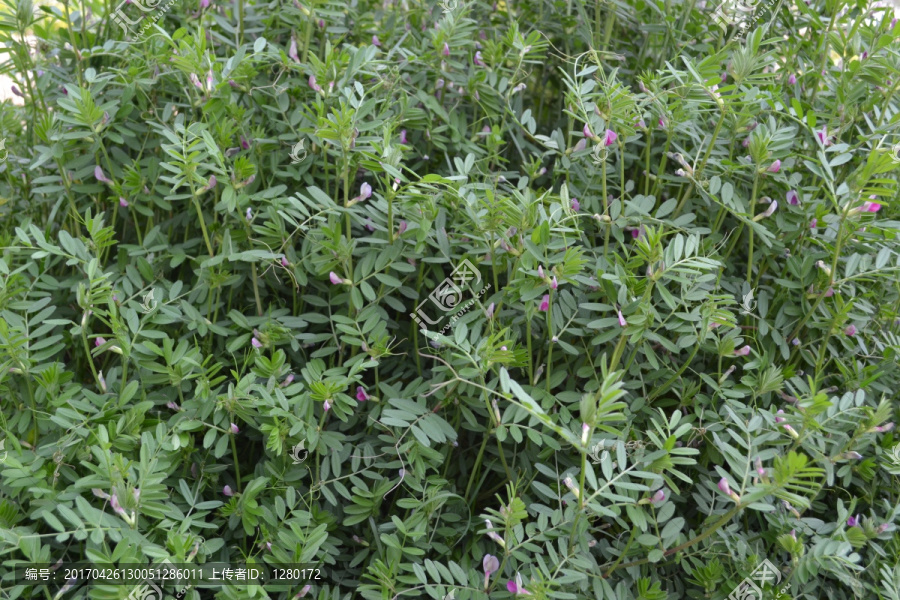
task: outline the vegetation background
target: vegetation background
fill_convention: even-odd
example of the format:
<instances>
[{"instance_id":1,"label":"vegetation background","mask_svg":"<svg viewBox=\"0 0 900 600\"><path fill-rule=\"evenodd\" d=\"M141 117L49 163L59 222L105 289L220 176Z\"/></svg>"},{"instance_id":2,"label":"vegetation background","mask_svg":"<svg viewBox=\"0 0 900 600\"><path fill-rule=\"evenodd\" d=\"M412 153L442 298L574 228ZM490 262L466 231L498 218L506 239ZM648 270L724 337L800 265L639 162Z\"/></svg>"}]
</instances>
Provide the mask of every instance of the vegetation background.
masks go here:
<instances>
[{"instance_id":1,"label":"vegetation background","mask_svg":"<svg viewBox=\"0 0 900 600\"><path fill-rule=\"evenodd\" d=\"M41 586L14 576L13 567L31 564L304 563L321 567L326 578L306 586L236 586L187 592L186 598L544 599L651 600L727 597L765 558L775 567L761 597L900 600L900 456L893 433L900 382L900 262L897 169L900 164L900 30L891 6L842 0L760 3L746 28L714 18L714 5L700 0L515 0L496 3L428 0L124 2L3 0L0 37L12 100L0 104L0 429L0 597L122 600L128 585ZM472 280L455 289L445 279L468 264Z\"/></svg>"}]
</instances>

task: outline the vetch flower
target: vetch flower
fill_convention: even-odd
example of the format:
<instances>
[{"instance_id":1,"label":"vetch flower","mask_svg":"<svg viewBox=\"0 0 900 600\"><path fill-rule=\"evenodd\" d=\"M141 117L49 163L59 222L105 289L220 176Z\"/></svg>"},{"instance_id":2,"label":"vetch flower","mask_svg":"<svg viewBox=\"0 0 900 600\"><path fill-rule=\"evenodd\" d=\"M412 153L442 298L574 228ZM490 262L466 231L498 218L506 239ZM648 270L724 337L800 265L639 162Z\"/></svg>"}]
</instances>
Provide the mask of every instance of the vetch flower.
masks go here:
<instances>
[{"instance_id":1,"label":"vetch flower","mask_svg":"<svg viewBox=\"0 0 900 600\"><path fill-rule=\"evenodd\" d=\"M539 278L544 279L546 279L545 276L542 266L543 265L539 265L538 270L537 269Z\"/></svg>"},{"instance_id":2,"label":"vetch flower","mask_svg":"<svg viewBox=\"0 0 900 600\"><path fill-rule=\"evenodd\" d=\"M760 477L762 477L766 475L766 471L763 467L761 459L757 456L755 466L757 473Z\"/></svg>"},{"instance_id":3,"label":"vetch flower","mask_svg":"<svg viewBox=\"0 0 900 600\"><path fill-rule=\"evenodd\" d=\"M231 423L230 426L231 433L237 435L240 431L239 427L235 424L235 423Z\"/></svg>"},{"instance_id":4,"label":"vetch flower","mask_svg":"<svg viewBox=\"0 0 900 600\"><path fill-rule=\"evenodd\" d=\"M876 426L867 431L867 433L885 433L890 431L894 429L894 422L890 422L882 426Z\"/></svg>"},{"instance_id":5,"label":"vetch flower","mask_svg":"<svg viewBox=\"0 0 900 600\"><path fill-rule=\"evenodd\" d=\"M572 198L570 203L572 210L577 212L580 211L580 202L576 199L578 198Z\"/></svg>"},{"instance_id":6,"label":"vetch flower","mask_svg":"<svg viewBox=\"0 0 900 600\"><path fill-rule=\"evenodd\" d=\"M500 566L498 558L490 554L486 554L483 559L483 570L485 575L484 582L485 580L484 587L487 589L490 577L494 572L498 571Z\"/></svg>"},{"instance_id":7,"label":"vetch flower","mask_svg":"<svg viewBox=\"0 0 900 600\"><path fill-rule=\"evenodd\" d=\"M850 336L854 336L857 332L857 328L852 324L847 327L844 330L845 335Z\"/></svg>"},{"instance_id":8,"label":"vetch flower","mask_svg":"<svg viewBox=\"0 0 900 600\"><path fill-rule=\"evenodd\" d=\"M530 592L527 591L523 585L520 573L516 572L515 580L509 580L507 583L507 590L511 593L517 595L530 595Z\"/></svg>"},{"instance_id":9,"label":"vetch flower","mask_svg":"<svg viewBox=\"0 0 900 600\"><path fill-rule=\"evenodd\" d=\"M776 173L780 171L781 165L781 161L777 158L767 169L768 172Z\"/></svg>"},{"instance_id":10,"label":"vetch flower","mask_svg":"<svg viewBox=\"0 0 900 600\"><path fill-rule=\"evenodd\" d=\"M485 65L484 64L481 53L480 51L477 51L474 56L474 57L473 61L474 65L481 67Z\"/></svg>"},{"instance_id":11,"label":"vetch flower","mask_svg":"<svg viewBox=\"0 0 900 600\"><path fill-rule=\"evenodd\" d=\"M795 85L797 81L796 75L792 74L788 77L788 84L791 85Z\"/></svg>"},{"instance_id":12,"label":"vetch flower","mask_svg":"<svg viewBox=\"0 0 900 600\"><path fill-rule=\"evenodd\" d=\"M800 201L799 197L796 191L790 190L787 194L787 200L788 204L793 205L799 205Z\"/></svg>"},{"instance_id":13,"label":"vetch flower","mask_svg":"<svg viewBox=\"0 0 900 600\"><path fill-rule=\"evenodd\" d=\"M665 501L666 497L665 489L661 488L655 492L651 499L651 504L657 505Z\"/></svg>"},{"instance_id":14,"label":"vetch flower","mask_svg":"<svg viewBox=\"0 0 900 600\"><path fill-rule=\"evenodd\" d=\"M128 201L123 197L119 197L119 205L124 208L124 207L128 207L129 205Z\"/></svg>"},{"instance_id":15,"label":"vetch flower","mask_svg":"<svg viewBox=\"0 0 900 600\"><path fill-rule=\"evenodd\" d=\"M750 137L746 137L742 142L742 146L745 148L749 147L750 143Z\"/></svg>"},{"instance_id":16,"label":"vetch flower","mask_svg":"<svg viewBox=\"0 0 900 600\"><path fill-rule=\"evenodd\" d=\"M613 144L617 140L618 136L615 132L610 129L607 129L605 134L604 143L607 147Z\"/></svg>"},{"instance_id":17,"label":"vetch flower","mask_svg":"<svg viewBox=\"0 0 900 600\"><path fill-rule=\"evenodd\" d=\"M228 497L230 497L234 495L233 491L232 490L229 485L225 485L223 489L223 494Z\"/></svg>"},{"instance_id":18,"label":"vetch flower","mask_svg":"<svg viewBox=\"0 0 900 600\"><path fill-rule=\"evenodd\" d=\"M113 183L112 180L108 179L105 175L101 167L97 165L94 170L94 175L97 180L103 183Z\"/></svg>"},{"instance_id":19,"label":"vetch flower","mask_svg":"<svg viewBox=\"0 0 900 600\"><path fill-rule=\"evenodd\" d=\"M816 136L820 142L824 146L829 146L830 144L829 138L827 132L827 127L823 126L822 130L816 132Z\"/></svg>"},{"instance_id":20,"label":"vetch flower","mask_svg":"<svg viewBox=\"0 0 900 600\"><path fill-rule=\"evenodd\" d=\"M442 52L443 56L450 56L450 49L449 44L445 42L443 46Z\"/></svg>"},{"instance_id":21,"label":"vetch flower","mask_svg":"<svg viewBox=\"0 0 900 600\"><path fill-rule=\"evenodd\" d=\"M283 256L281 259L281 263L283 267L287 268L291 265L290 264L286 257Z\"/></svg>"},{"instance_id":22,"label":"vetch flower","mask_svg":"<svg viewBox=\"0 0 900 600\"><path fill-rule=\"evenodd\" d=\"M323 403L323 408L325 412L328 412L331 408L331 403L326 399Z\"/></svg>"},{"instance_id":23,"label":"vetch flower","mask_svg":"<svg viewBox=\"0 0 900 600\"><path fill-rule=\"evenodd\" d=\"M775 417L775 422L778 423L784 422L786 420L782 417L778 416ZM783 409L779 409L776 414L777 415L785 414Z\"/></svg>"},{"instance_id":24,"label":"vetch flower","mask_svg":"<svg viewBox=\"0 0 900 600\"><path fill-rule=\"evenodd\" d=\"M360 194L353 200L356 202L368 199L372 196L372 189L369 183L363 182L360 188Z\"/></svg>"},{"instance_id":25,"label":"vetch flower","mask_svg":"<svg viewBox=\"0 0 900 600\"><path fill-rule=\"evenodd\" d=\"M730 488L729 484L726 478L722 477L718 483L718 488L725 494L730 496L732 492Z\"/></svg>"},{"instance_id":26,"label":"vetch flower","mask_svg":"<svg viewBox=\"0 0 900 600\"><path fill-rule=\"evenodd\" d=\"M849 451L842 454L841 457L845 459L851 459L858 460L863 458L863 455L855 451Z\"/></svg>"},{"instance_id":27,"label":"vetch flower","mask_svg":"<svg viewBox=\"0 0 900 600\"><path fill-rule=\"evenodd\" d=\"M256 337L252 337L251 341L251 345L255 348L257 349L262 348L262 344L261 343Z\"/></svg>"},{"instance_id":28,"label":"vetch flower","mask_svg":"<svg viewBox=\"0 0 900 600\"><path fill-rule=\"evenodd\" d=\"M97 337L95 340L95 347L99 347L103 345L107 342L104 337Z\"/></svg>"},{"instance_id":29,"label":"vetch flower","mask_svg":"<svg viewBox=\"0 0 900 600\"><path fill-rule=\"evenodd\" d=\"M588 124L586 123L583 128L582 132L585 138L593 138L593 134L590 129Z\"/></svg>"},{"instance_id":30,"label":"vetch flower","mask_svg":"<svg viewBox=\"0 0 900 600\"><path fill-rule=\"evenodd\" d=\"M554 275L552 279L550 284L550 288L554 290L558 288L558 284L557 277Z\"/></svg>"},{"instance_id":31,"label":"vetch flower","mask_svg":"<svg viewBox=\"0 0 900 600\"><path fill-rule=\"evenodd\" d=\"M300 63L298 52L298 47L296 37L292 35L291 38L291 42L289 47L288 54L289 58L295 62Z\"/></svg>"},{"instance_id":32,"label":"vetch flower","mask_svg":"<svg viewBox=\"0 0 900 600\"><path fill-rule=\"evenodd\" d=\"M407 131L404 129L400 131L399 140L401 144L407 144Z\"/></svg>"},{"instance_id":33,"label":"vetch flower","mask_svg":"<svg viewBox=\"0 0 900 600\"><path fill-rule=\"evenodd\" d=\"M253 217L251 206L246 209L245 217L247 221L252 221Z\"/></svg>"},{"instance_id":34,"label":"vetch flower","mask_svg":"<svg viewBox=\"0 0 900 600\"><path fill-rule=\"evenodd\" d=\"M356 399L361 402L369 400L369 396L366 391L362 386L357 386Z\"/></svg>"},{"instance_id":35,"label":"vetch flower","mask_svg":"<svg viewBox=\"0 0 900 600\"><path fill-rule=\"evenodd\" d=\"M549 309L550 298L549 294L545 294L543 297L539 307L539 310L543 312L547 312Z\"/></svg>"},{"instance_id":36,"label":"vetch flower","mask_svg":"<svg viewBox=\"0 0 900 600\"><path fill-rule=\"evenodd\" d=\"M372 38L372 45L379 47L382 45L377 35L373 35Z\"/></svg>"},{"instance_id":37,"label":"vetch flower","mask_svg":"<svg viewBox=\"0 0 900 600\"><path fill-rule=\"evenodd\" d=\"M765 211L754 217L754 221L758 221L768 217L772 215L777 209L778 204L777 201L772 201Z\"/></svg>"},{"instance_id":38,"label":"vetch flower","mask_svg":"<svg viewBox=\"0 0 900 600\"><path fill-rule=\"evenodd\" d=\"M816 218L812 218L809 224L809 225L811 229L816 229L817 227L818 222Z\"/></svg>"},{"instance_id":39,"label":"vetch flower","mask_svg":"<svg viewBox=\"0 0 900 600\"><path fill-rule=\"evenodd\" d=\"M856 516L852 516L848 518L847 523L848 527L856 527L860 525L860 516L858 513Z\"/></svg>"},{"instance_id":40,"label":"vetch flower","mask_svg":"<svg viewBox=\"0 0 900 600\"><path fill-rule=\"evenodd\" d=\"M286 387L292 383L294 379L294 375L293 374L289 374L282 383L280 387Z\"/></svg>"},{"instance_id":41,"label":"vetch flower","mask_svg":"<svg viewBox=\"0 0 900 600\"><path fill-rule=\"evenodd\" d=\"M488 307L486 310L486 315L488 319L492 319L494 313L495 307L495 303L492 302Z\"/></svg>"},{"instance_id":42,"label":"vetch flower","mask_svg":"<svg viewBox=\"0 0 900 600\"><path fill-rule=\"evenodd\" d=\"M493 527L491 521L485 518L485 523L488 531L486 532L489 538L496 542L505 548L505 542L503 538L495 532L493 531Z\"/></svg>"},{"instance_id":43,"label":"vetch flower","mask_svg":"<svg viewBox=\"0 0 900 600\"><path fill-rule=\"evenodd\" d=\"M297 598L301 598L305 597L308 593L310 591L311 587L310 585L305 585L295 597L295 599Z\"/></svg>"},{"instance_id":44,"label":"vetch flower","mask_svg":"<svg viewBox=\"0 0 900 600\"><path fill-rule=\"evenodd\" d=\"M617 310L617 314L619 325L623 328L627 326L627 323L621 311L622 310Z\"/></svg>"},{"instance_id":45,"label":"vetch flower","mask_svg":"<svg viewBox=\"0 0 900 600\"><path fill-rule=\"evenodd\" d=\"M308 80L308 84L310 88L317 92L321 92L322 88L317 84L317 80L315 76L311 75Z\"/></svg>"},{"instance_id":46,"label":"vetch flower","mask_svg":"<svg viewBox=\"0 0 900 600\"><path fill-rule=\"evenodd\" d=\"M749 345L746 345L741 348L734 350L734 355L737 356L747 356L751 353L751 349Z\"/></svg>"}]
</instances>

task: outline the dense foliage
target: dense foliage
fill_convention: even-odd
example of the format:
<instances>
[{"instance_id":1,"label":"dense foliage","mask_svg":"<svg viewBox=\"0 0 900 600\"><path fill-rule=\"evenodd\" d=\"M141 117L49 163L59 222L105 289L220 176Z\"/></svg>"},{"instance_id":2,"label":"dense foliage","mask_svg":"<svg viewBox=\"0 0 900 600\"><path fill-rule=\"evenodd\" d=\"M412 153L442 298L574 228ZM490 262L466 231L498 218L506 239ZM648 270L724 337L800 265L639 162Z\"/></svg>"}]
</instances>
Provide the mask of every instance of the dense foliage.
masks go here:
<instances>
[{"instance_id":1,"label":"dense foliage","mask_svg":"<svg viewBox=\"0 0 900 600\"><path fill-rule=\"evenodd\" d=\"M75 584L63 593L14 576L12 566L36 563L303 563L322 567L325 579L304 586L237 586L187 592L186 598L534 598L632 600L727 597L765 558L776 567L764 597L900 600L900 458L892 432L900 383L900 260L897 177L900 136L900 29L890 8L838 0L760 4L752 27L718 26L705 2L538 0L486 3L404 0L167 4L5 0L0 29L15 97L2 104L0 184L0 457L0 597L125 599L128 586Z\"/></svg>"}]
</instances>

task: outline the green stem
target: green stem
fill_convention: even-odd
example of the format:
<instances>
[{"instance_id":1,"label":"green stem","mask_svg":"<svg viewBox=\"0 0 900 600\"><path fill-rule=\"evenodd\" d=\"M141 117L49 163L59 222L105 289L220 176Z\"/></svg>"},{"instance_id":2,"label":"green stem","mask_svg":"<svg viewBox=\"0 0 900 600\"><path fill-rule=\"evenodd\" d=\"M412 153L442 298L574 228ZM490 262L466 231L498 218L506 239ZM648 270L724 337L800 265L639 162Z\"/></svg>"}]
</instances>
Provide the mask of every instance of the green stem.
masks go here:
<instances>
[{"instance_id":1,"label":"green stem","mask_svg":"<svg viewBox=\"0 0 900 600\"><path fill-rule=\"evenodd\" d=\"M748 260L747 267L747 283L750 284L752 280L752 266L754 246L754 231L751 226L749 234ZM750 212L750 218L752 219L755 215L755 207L757 199L757 195L759 176L758 171L755 176L751 195Z\"/></svg>"}]
</instances>

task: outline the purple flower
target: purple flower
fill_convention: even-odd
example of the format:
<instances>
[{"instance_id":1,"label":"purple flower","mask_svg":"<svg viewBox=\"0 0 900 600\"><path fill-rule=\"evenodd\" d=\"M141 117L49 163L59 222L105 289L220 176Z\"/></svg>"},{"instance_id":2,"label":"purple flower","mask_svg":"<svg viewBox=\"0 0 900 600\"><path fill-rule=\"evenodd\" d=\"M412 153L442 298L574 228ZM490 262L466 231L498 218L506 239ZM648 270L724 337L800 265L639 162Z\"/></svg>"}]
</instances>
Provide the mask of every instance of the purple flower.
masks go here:
<instances>
[{"instance_id":1,"label":"purple flower","mask_svg":"<svg viewBox=\"0 0 900 600\"><path fill-rule=\"evenodd\" d=\"M864 51L861 56L862 60L864 60L868 58L868 52L866 51Z\"/></svg>"},{"instance_id":2,"label":"purple flower","mask_svg":"<svg viewBox=\"0 0 900 600\"><path fill-rule=\"evenodd\" d=\"M473 62L475 66L483 67L484 65L481 52L477 51L474 56Z\"/></svg>"},{"instance_id":3,"label":"purple flower","mask_svg":"<svg viewBox=\"0 0 900 600\"><path fill-rule=\"evenodd\" d=\"M742 141L742 146L745 148L749 147L751 141L749 136Z\"/></svg>"},{"instance_id":4,"label":"purple flower","mask_svg":"<svg viewBox=\"0 0 900 600\"><path fill-rule=\"evenodd\" d=\"M871 201L866 201L862 206L862 212L870 212L874 213L879 211L882 207L882 205L877 203L869 202Z\"/></svg>"},{"instance_id":5,"label":"purple flower","mask_svg":"<svg viewBox=\"0 0 900 600\"><path fill-rule=\"evenodd\" d=\"M661 488L662 489L657 490L651 499L651 503L657 505L665 501L666 497L665 489Z\"/></svg>"},{"instance_id":6,"label":"purple flower","mask_svg":"<svg viewBox=\"0 0 900 600\"><path fill-rule=\"evenodd\" d=\"M308 80L308 84L310 88L317 92L321 92L323 90L322 89L317 83L316 77L313 75L311 75Z\"/></svg>"},{"instance_id":7,"label":"purple flower","mask_svg":"<svg viewBox=\"0 0 900 600\"><path fill-rule=\"evenodd\" d=\"M550 284L550 288L554 290L558 288L558 284L557 277L554 275L552 279Z\"/></svg>"},{"instance_id":8,"label":"purple flower","mask_svg":"<svg viewBox=\"0 0 900 600\"><path fill-rule=\"evenodd\" d=\"M778 416L775 417L775 422L777 423L781 423L785 421L784 417ZM783 409L779 409L776 414L777 415L785 414Z\"/></svg>"},{"instance_id":9,"label":"purple flower","mask_svg":"<svg viewBox=\"0 0 900 600\"><path fill-rule=\"evenodd\" d=\"M509 580L507 583L507 590L511 593L518 595L530 595L528 591L524 588L521 577L520 573L517 572L516 575L515 580Z\"/></svg>"},{"instance_id":10,"label":"purple flower","mask_svg":"<svg viewBox=\"0 0 900 600\"><path fill-rule=\"evenodd\" d=\"M571 201L571 206L572 210L577 212L580 211L580 203L576 198L572 198Z\"/></svg>"},{"instance_id":11,"label":"purple flower","mask_svg":"<svg viewBox=\"0 0 900 600\"><path fill-rule=\"evenodd\" d=\"M658 125L660 128L664 128L666 127L666 123L663 117L660 117L658 120Z\"/></svg>"},{"instance_id":12,"label":"purple flower","mask_svg":"<svg viewBox=\"0 0 900 600\"><path fill-rule=\"evenodd\" d=\"M301 598L305 597L308 593L310 591L311 587L310 585L305 585L295 597L295 599L297 598Z\"/></svg>"},{"instance_id":13,"label":"purple flower","mask_svg":"<svg viewBox=\"0 0 900 600\"><path fill-rule=\"evenodd\" d=\"M539 278L544 279L545 279L545 275L543 270L542 265L539 265L538 270L537 270Z\"/></svg>"},{"instance_id":14,"label":"purple flower","mask_svg":"<svg viewBox=\"0 0 900 600\"><path fill-rule=\"evenodd\" d=\"M286 268L290 266L290 264L286 257L284 255L281 259L281 262L282 266Z\"/></svg>"},{"instance_id":15,"label":"purple flower","mask_svg":"<svg viewBox=\"0 0 900 600\"><path fill-rule=\"evenodd\" d=\"M225 485L223 489L223 494L228 497L230 497L234 495L233 491L232 490L229 485Z\"/></svg>"},{"instance_id":16,"label":"purple flower","mask_svg":"<svg viewBox=\"0 0 900 600\"><path fill-rule=\"evenodd\" d=\"M755 216L755 220L759 220L771 216L777 209L778 204L777 201L772 201L765 211L756 217Z\"/></svg>"},{"instance_id":17,"label":"purple flower","mask_svg":"<svg viewBox=\"0 0 900 600\"><path fill-rule=\"evenodd\" d=\"M542 299L539 309L541 311L546 312L549 310L550 298L549 294L545 294Z\"/></svg>"},{"instance_id":18,"label":"purple flower","mask_svg":"<svg viewBox=\"0 0 900 600\"><path fill-rule=\"evenodd\" d=\"M249 149L251 145L251 141L244 137L245 136L240 136L240 143L241 147L245 150Z\"/></svg>"},{"instance_id":19,"label":"purple flower","mask_svg":"<svg viewBox=\"0 0 900 600\"><path fill-rule=\"evenodd\" d=\"M767 169L768 172L777 173L780 171L781 165L781 161L777 158Z\"/></svg>"},{"instance_id":20,"label":"purple flower","mask_svg":"<svg viewBox=\"0 0 900 600\"><path fill-rule=\"evenodd\" d=\"M99 337L95 339L95 347L99 347L107 343L104 337Z\"/></svg>"},{"instance_id":21,"label":"purple flower","mask_svg":"<svg viewBox=\"0 0 900 600\"><path fill-rule=\"evenodd\" d=\"M859 526L860 522L860 515L857 514L854 518L854 516L849 517L847 521L847 525L850 527L855 527Z\"/></svg>"},{"instance_id":22,"label":"purple flower","mask_svg":"<svg viewBox=\"0 0 900 600\"><path fill-rule=\"evenodd\" d=\"M766 472L759 457L757 457L755 466L757 473L760 477L765 476Z\"/></svg>"},{"instance_id":23,"label":"purple flower","mask_svg":"<svg viewBox=\"0 0 900 600\"><path fill-rule=\"evenodd\" d=\"M11 85L11 90L13 94L20 97L25 97L16 85Z\"/></svg>"},{"instance_id":24,"label":"purple flower","mask_svg":"<svg viewBox=\"0 0 900 600\"><path fill-rule=\"evenodd\" d=\"M809 224L809 225L811 229L816 229L818 223L816 218L812 218Z\"/></svg>"},{"instance_id":25,"label":"purple flower","mask_svg":"<svg viewBox=\"0 0 900 600\"><path fill-rule=\"evenodd\" d=\"M247 221L252 221L253 217L251 206L246 209L245 217Z\"/></svg>"},{"instance_id":26,"label":"purple flower","mask_svg":"<svg viewBox=\"0 0 900 600\"><path fill-rule=\"evenodd\" d=\"M398 228L398 235L402 234L407 230L408 226L407 222L404 220L402 220L399 225Z\"/></svg>"},{"instance_id":27,"label":"purple flower","mask_svg":"<svg viewBox=\"0 0 900 600\"><path fill-rule=\"evenodd\" d=\"M787 193L787 200L790 205L799 205L800 201L799 197L796 191L792 190Z\"/></svg>"},{"instance_id":28,"label":"purple flower","mask_svg":"<svg viewBox=\"0 0 900 600\"><path fill-rule=\"evenodd\" d=\"M751 353L751 349L749 345L746 345L741 348L734 351L734 355L737 356L747 356Z\"/></svg>"},{"instance_id":29,"label":"purple flower","mask_svg":"<svg viewBox=\"0 0 900 600\"><path fill-rule=\"evenodd\" d=\"M788 77L788 84L791 85L795 85L797 81L796 75L792 74Z\"/></svg>"},{"instance_id":30,"label":"purple flower","mask_svg":"<svg viewBox=\"0 0 900 600\"><path fill-rule=\"evenodd\" d=\"M170 401L165 405L169 408L176 411L180 411L181 409L179 405L173 401Z\"/></svg>"},{"instance_id":31,"label":"purple flower","mask_svg":"<svg viewBox=\"0 0 900 600\"><path fill-rule=\"evenodd\" d=\"M379 47L382 45L377 35L373 35L372 38L372 45Z\"/></svg>"},{"instance_id":32,"label":"purple flower","mask_svg":"<svg viewBox=\"0 0 900 600\"><path fill-rule=\"evenodd\" d=\"M726 478L722 477L718 483L718 488L725 494L730 496L732 492L731 491L729 484Z\"/></svg>"},{"instance_id":33,"label":"purple flower","mask_svg":"<svg viewBox=\"0 0 900 600\"><path fill-rule=\"evenodd\" d=\"M799 339L795 337L791 340L791 344L795 346L799 346L801 342L800 341Z\"/></svg>"},{"instance_id":34,"label":"purple flower","mask_svg":"<svg viewBox=\"0 0 900 600\"><path fill-rule=\"evenodd\" d=\"M235 424L235 423L231 423L230 426L231 433L237 435L240 431L239 427Z\"/></svg>"},{"instance_id":35,"label":"purple flower","mask_svg":"<svg viewBox=\"0 0 900 600\"><path fill-rule=\"evenodd\" d=\"M256 337L252 337L251 341L251 345L255 348L258 349L262 348L262 344L261 343Z\"/></svg>"},{"instance_id":36,"label":"purple flower","mask_svg":"<svg viewBox=\"0 0 900 600\"><path fill-rule=\"evenodd\" d=\"M358 201L366 200L372 196L372 190L371 186L367 182L363 182L360 189L360 194L357 198Z\"/></svg>"},{"instance_id":37,"label":"purple flower","mask_svg":"<svg viewBox=\"0 0 900 600\"><path fill-rule=\"evenodd\" d=\"M128 207L129 205L128 201L123 197L119 197L119 205L122 207Z\"/></svg>"},{"instance_id":38,"label":"purple flower","mask_svg":"<svg viewBox=\"0 0 900 600\"><path fill-rule=\"evenodd\" d=\"M829 287L826 291L824 295L824 297L831 297L834 295L834 291L833 287Z\"/></svg>"},{"instance_id":39,"label":"purple flower","mask_svg":"<svg viewBox=\"0 0 900 600\"><path fill-rule=\"evenodd\" d=\"M189 78L190 82L197 88L201 90L203 90L203 86L199 79L199 77L194 73L190 73Z\"/></svg>"},{"instance_id":40,"label":"purple flower","mask_svg":"<svg viewBox=\"0 0 900 600\"><path fill-rule=\"evenodd\" d=\"M607 129L605 135L604 143L607 147L611 145L615 142L618 137L616 133L609 129Z\"/></svg>"},{"instance_id":41,"label":"purple flower","mask_svg":"<svg viewBox=\"0 0 900 600\"><path fill-rule=\"evenodd\" d=\"M293 374L289 374L282 383L280 387L286 387L292 383L294 379L294 375Z\"/></svg>"},{"instance_id":42,"label":"purple flower","mask_svg":"<svg viewBox=\"0 0 900 600\"><path fill-rule=\"evenodd\" d=\"M483 559L483 568L485 575L485 580L486 584L489 579L491 574L498 571L500 566L498 558L490 554L486 554Z\"/></svg>"},{"instance_id":43,"label":"purple flower","mask_svg":"<svg viewBox=\"0 0 900 600\"><path fill-rule=\"evenodd\" d=\"M335 272L331 271L329 275L330 282L334 285L340 285L344 283L343 279L338 276Z\"/></svg>"},{"instance_id":44,"label":"purple flower","mask_svg":"<svg viewBox=\"0 0 900 600\"><path fill-rule=\"evenodd\" d=\"M292 35L288 53L289 58L295 62L300 63L298 52L298 48L296 38Z\"/></svg>"},{"instance_id":45,"label":"purple flower","mask_svg":"<svg viewBox=\"0 0 900 600\"><path fill-rule=\"evenodd\" d=\"M356 397L357 401L362 402L369 400L369 396L366 391L361 385L357 387Z\"/></svg>"},{"instance_id":46,"label":"purple flower","mask_svg":"<svg viewBox=\"0 0 900 600\"><path fill-rule=\"evenodd\" d=\"M638 126L643 129L646 129L646 124L644 120L645 119L639 119L639 121L637 123Z\"/></svg>"},{"instance_id":47,"label":"purple flower","mask_svg":"<svg viewBox=\"0 0 900 600\"><path fill-rule=\"evenodd\" d=\"M494 312L495 307L495 303L492 302L489 306L486 311L486 315L488 319L492 319Z\"/></svg>"},{"instance_id":48,"label":"purple flower","mask_svg":"<svg viewBox=\"0 0 900 600\"><path fill-rule=\"evenodd\" d=\"M103 183L113 183L112 180L108 179L105 175L101 167L97 165L94 170L94 175L97 180Z\"/></svg>"},{"instance_id":49,"label":"purple flower","mask_svg":"<svg viewBox=\"0 0 900 600\"><path fill-rule=\"evenodd\" d=\"M823 126L822 130L816 132L816 136L822 145L829 147L830 143L827 132L827 127Z\"/></svg>"},{"instance_id":50,"label":"purple flower","mask_svg":"<svg viewBox=\"0 0 900 600\"><path fill-rule=\"evenodd\" d=\"M620 326L624 328L628 325L621 311L617 310L618 321Z\"/></svg>"},{"instance_id":51,"label":"purple flower","mask_svg":"<svg viewBox=\"0 0 900 600\"><path fill-rule=\"evenodd\" d=\"M593 138L593 134L590 129L588 124L586 123L583 128L583 132L582 132L585 138Z\"/></svg>"},{"instance_id":52,"label":"purple flower","mask_svg":"<svg viewBox=\"0 0 900 600\"><path fill-rule=\"evenodd\" d=\"M404 145L408 143L407 140L407 131L404 129L400 131L400 143Z\"/></svg>"},{"instance_id":53,"label":"purple flower","mask_svg":"<svg viewBox=\"0 0 900 600\"><path fill-rule=\"evenodd\" d=\"M209 179L205 189L210 190L216 187L217 185L217 180L214 174Z\"/></svg>"},{"instance_id":54,"label":"purple flower","mask_svg":"<svg viewBox=\"0 0 900 600\"><path fill-rule=\"evenodd\" d=\"M857 332L857 328L852 324L847 327L844 330L845 335L850 336L854 336Z\"/></svg>"},{"instance_id":55,"label":"purple flower","mask_svg":"<svg viewBox=\"0 0 900 600\"><path fill-rule=\"evenodd\" d=\"M200 10L202 10L209 7L210 1L211 0L200 0L199 7Z\"/></svg>"},{"instance_id":56,"label":"purple flower","mask_svg":"<svg viewBox=\"0 0 900 600\"><path fill-rule=\"evenodd\" d=\"M328 412L331 408L331 403L326 399L323 404L323 408L325 412Z\"/></svg>"},{"instance_id":57,"label":"purple flower","mask_svg":"<svg viewBox=\"0 0 900 600\"><path fill-rule=\"evenodd\" d=\"M449 44L445 42L443 46L442 55L446 57L446 56L450 56L450 49Z\"/></svg>"}]
</instances>

